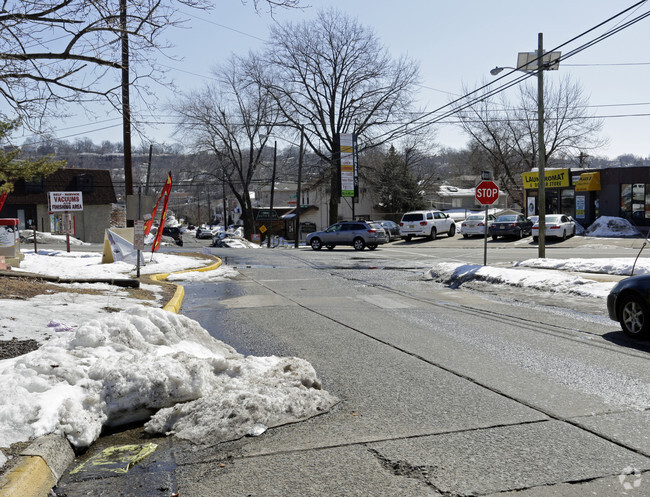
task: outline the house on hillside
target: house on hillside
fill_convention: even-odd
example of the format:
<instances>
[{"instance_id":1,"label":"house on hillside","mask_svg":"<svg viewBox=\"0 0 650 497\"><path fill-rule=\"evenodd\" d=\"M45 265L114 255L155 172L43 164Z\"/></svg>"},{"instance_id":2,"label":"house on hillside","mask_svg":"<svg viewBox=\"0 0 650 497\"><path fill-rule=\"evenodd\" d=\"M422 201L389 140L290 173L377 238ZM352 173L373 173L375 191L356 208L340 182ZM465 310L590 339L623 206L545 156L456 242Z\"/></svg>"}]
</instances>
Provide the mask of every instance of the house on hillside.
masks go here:
<instances>
[{"instance_id":1,"label":"house on hillside","mask_svg":"<svg viewBox=\"0 0 650 497\"><path fill-rule=\"evenodd\" d=\"M27 229L35 226L38 231L64 234L64 212L50 212L48 200L50 192L82 192L83 210L71 211L70 234L83 241L91 243L103 243L105 229L110 227L110 217L112 206L117 201L110 172L106 170L82 169L68 168L58 170L48 176L29 181L19 180L14 185L14 191L9 194L1 213L3 218L19 218L19 229Z\"/></svg>"}]
</instances>

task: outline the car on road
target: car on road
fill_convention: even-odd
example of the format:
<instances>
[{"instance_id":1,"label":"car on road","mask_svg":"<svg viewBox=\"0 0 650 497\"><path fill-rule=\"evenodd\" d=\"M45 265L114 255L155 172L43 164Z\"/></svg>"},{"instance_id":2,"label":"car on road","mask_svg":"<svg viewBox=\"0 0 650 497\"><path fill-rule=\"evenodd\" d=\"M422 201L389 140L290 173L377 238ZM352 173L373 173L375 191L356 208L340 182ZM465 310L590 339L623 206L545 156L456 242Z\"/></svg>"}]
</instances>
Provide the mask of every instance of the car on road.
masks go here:
<instances>
[{"instance_id":1,"label":"car on road","mask_svg":"<svg viewBox=\"0 0 650 497\"><path fill-rule=\"evenodd\" d=\"M215 233L216 232L212 230L207 228L197 228L196 231L195 235L197 239L212 239Z\"/></svg>"},{"instance_id":2,"label":"car on road","mask_svg":"<svg viewBox=\"0 0 650 497\"><path fill-rule=\"evenodd\" d=\"M645 275L631 276L620 281L614 286L608 295L607 300L607 306L609 317L613 320L619 322L624 333L628 336L635 338L646 338L650 337L650 317L649 313L650 303L650 275Z\"/></svg>"},{"instance_id":3,"label":"car on road","mask_svg":"<svg viewBox=\"0 0 650 497\"><path fill-rule=\"evenodd\" d=\"M400 229L399 225L393 221L389 220L377 220L373 222L378 224L382 226L386 233L389 242L395 239L401 238Z\"/></svg>"},{"instance_id":4,"label":"car on road","mask_svg":"<svg viewBox=\"0 0 650 497\"><path fill-rule=\"evenodd\" d=\"M183 246L183 242L181 230L179 227L164 227L162 235L164 236L171 237L178 246Z\"/></svg>"},{"instance_id":5,"label":"car on road","mask_svg":"<svg viewBox=\"0 0 650 497\"><path fill-rule=\"evenodd\" d=\"M485 213L479 214L470 214L461 224L460 233L465 238L476 235L481 236L485 235ZM495 215L488 214L487 220L488 226L492 225L495 219Z\"/></svg>"},{"instance_id":6,"label":"car on road","mask_svg":"<svg viewBox=\"0 0 650 497\"><path fill-rule=\"evenodd\" d=\"M436 210L409 211L403 215L399 224L401 236L409 241L414 237L427 237L431 240L435 240L439 234L447 234L450 238L456 235L456 225L452 218L444 212Z\"/></svg>"},{"instance_id":7,"label":"car on road","mask_svg":"<svg viewBox=\"0 0 650 497\"><path fill-rule=\"evenodd\" d=\"M521 238L531 235L533 223L522 214L505 214L497 217L491 226L489 226L489 233L493 240L497 240L500 236L507 237Z\"/></svg>"},{"instance_id":8,"label":"car on road","mask_svg":"<svg viewBox=\"0 0 650 497\"><path fill-rule=\"evenodd\" d=\"M383 244L388 242L388 238L384 229L377 223L361 221L342 221L332 225L325 230L309 233L306 238L306 242L314 250L320 250L324 246L330 250L334 249L337 245L346 245L354 247L355 250L362 250L367 247L370 251L376 249L378 245Z\"/></svg>"},{"instance_id":9,"label":"car on road","mask_svg":"<svg viewBox=\"0 0 650 497\"><path fill-rule=\"evenodd\" d=\"M576 232L576 225L572 218L566 215L558 214L545 215L545 236L547 239L552 237L559 238L565 241L567 237L574 236ZM539 223L537 220L532 228L533 241L537 242L539 237Z\"/></svg>"}]
</instances>

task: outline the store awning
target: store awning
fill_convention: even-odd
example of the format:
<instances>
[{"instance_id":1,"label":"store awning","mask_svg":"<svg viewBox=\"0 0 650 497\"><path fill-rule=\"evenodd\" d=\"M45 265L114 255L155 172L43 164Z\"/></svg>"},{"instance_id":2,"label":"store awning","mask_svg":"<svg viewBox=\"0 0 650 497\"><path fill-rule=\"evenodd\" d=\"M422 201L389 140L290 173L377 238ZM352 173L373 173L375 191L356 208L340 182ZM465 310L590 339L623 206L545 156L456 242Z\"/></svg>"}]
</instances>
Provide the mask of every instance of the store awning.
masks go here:
<instances>
[{"instance_id":1,"label":"store awning","mask_svg":"<svg viewBox=\"0 0 650 497\"><path fill-rule=\"evenodd\" d=\"M575 191L601 191L600 172L587 172L581 174L579 179L575 187Z\"/></svg>"}]
</instances>

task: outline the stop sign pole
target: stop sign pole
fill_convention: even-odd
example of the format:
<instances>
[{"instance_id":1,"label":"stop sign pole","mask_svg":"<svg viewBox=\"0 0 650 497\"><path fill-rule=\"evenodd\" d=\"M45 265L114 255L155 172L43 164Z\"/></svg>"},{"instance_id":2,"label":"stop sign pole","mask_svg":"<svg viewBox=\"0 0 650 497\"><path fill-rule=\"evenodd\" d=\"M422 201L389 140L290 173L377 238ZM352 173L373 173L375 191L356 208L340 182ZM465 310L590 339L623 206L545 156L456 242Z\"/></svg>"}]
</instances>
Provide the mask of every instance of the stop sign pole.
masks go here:
<instances>
[{"instance_id":1,"label":"stop sign pole","mask_svg":"<svg viewBox=\"0 0 650 497\"><path fill-rule=\"evenodd\" d=\"M488 227L488 207L496 202L499 197L499 188L492 180L484 180L475 188L475 195L476 199L481 205L485 205L484 236L484 260L483 265L487 265L487 249Z\"/></svg>"}]
</instances>

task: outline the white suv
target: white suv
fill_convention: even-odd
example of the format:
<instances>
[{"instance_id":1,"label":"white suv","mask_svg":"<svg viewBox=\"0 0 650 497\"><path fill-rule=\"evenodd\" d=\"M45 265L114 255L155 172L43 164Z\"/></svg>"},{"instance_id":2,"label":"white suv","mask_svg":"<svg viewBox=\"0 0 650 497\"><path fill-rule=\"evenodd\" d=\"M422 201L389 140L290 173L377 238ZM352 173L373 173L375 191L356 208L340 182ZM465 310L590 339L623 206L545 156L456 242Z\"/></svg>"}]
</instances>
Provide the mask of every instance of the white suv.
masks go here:
<instances>
[{"instance_id":1,"label":"white suv","mask_svg":"<svg viewBox=\"0 0 650 497\"><path fill-rule=\"evenodd\" d=\"M456 234L456 226L453 220L446 214L440 211L430 210L424 210L420 211L413 211L405 213L402 218L400 224L400 235L408 241L415 236L427 237L431 240L435 240L438 234L446 233L450 238Z\"/></svg>"}]
</instances>

